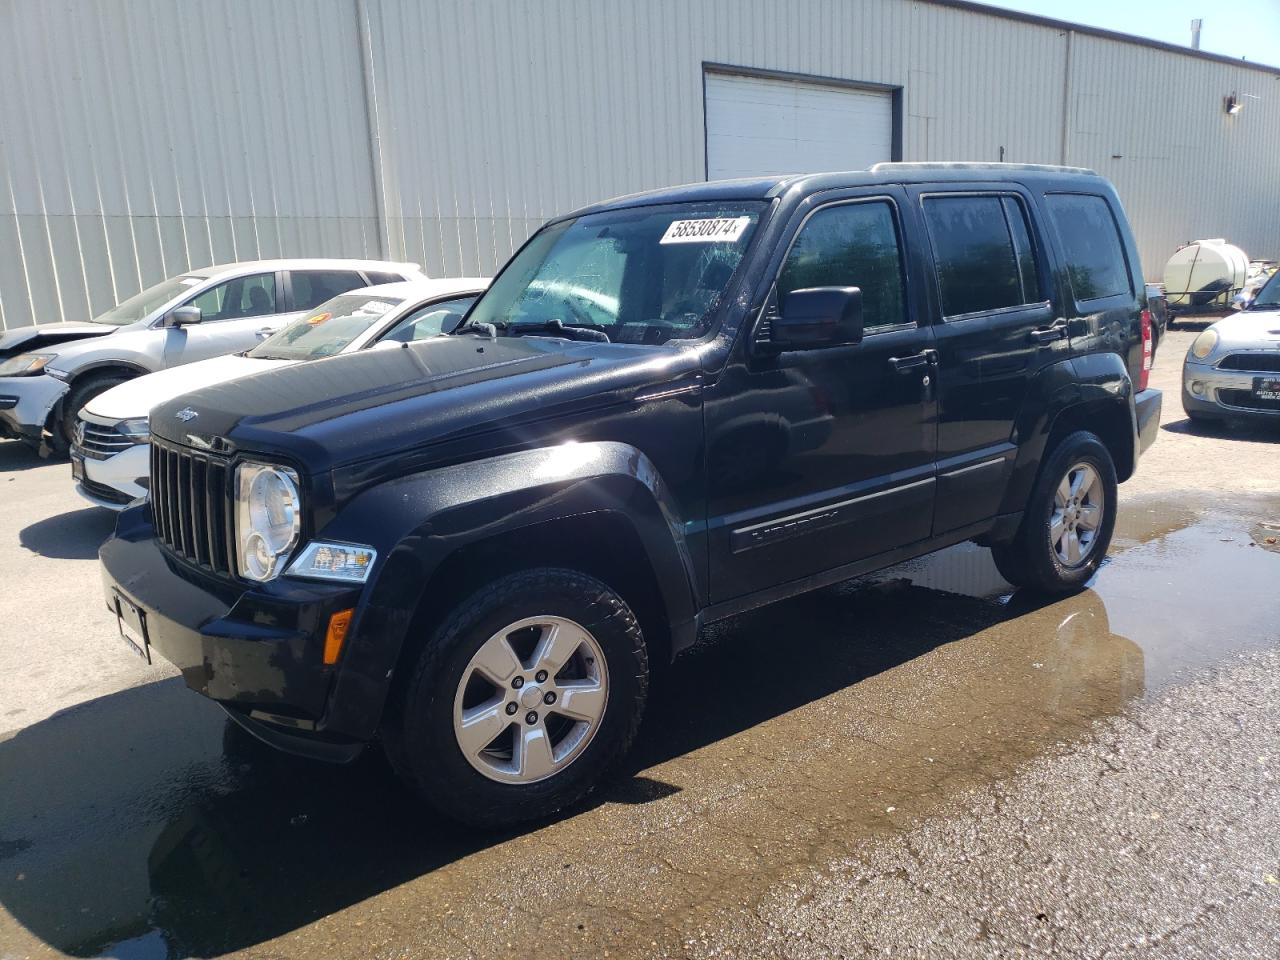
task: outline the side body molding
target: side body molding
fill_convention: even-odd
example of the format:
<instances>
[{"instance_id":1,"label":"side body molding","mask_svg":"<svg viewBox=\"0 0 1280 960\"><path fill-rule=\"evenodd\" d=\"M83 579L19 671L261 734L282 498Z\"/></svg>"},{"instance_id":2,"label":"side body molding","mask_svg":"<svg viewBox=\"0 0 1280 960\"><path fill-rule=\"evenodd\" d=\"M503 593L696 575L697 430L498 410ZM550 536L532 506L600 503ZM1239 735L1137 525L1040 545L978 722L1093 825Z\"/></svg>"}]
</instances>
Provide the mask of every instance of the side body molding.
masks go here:
<instances>
[{"instance_id":1,"label":"side body molding","mask_svg":"<svg viewBox=\"0 0 1280 960\"><path fill-rule=\"evenodd\" d=\"M378 566L364 596L346 647L324 727L350 736L371 737L377 729L395 668L414 614L433 576L455 551L490 538L556 521L608 511L628 521L646 553L672 628L672 646L677 650L695 639L697 607L693 559L683 535L683 522L652 462L636 447L614 441L559 444L427 471L379 485L355 497L315 538L372 544L379 552Z\"/></svg>"}]
</instances>

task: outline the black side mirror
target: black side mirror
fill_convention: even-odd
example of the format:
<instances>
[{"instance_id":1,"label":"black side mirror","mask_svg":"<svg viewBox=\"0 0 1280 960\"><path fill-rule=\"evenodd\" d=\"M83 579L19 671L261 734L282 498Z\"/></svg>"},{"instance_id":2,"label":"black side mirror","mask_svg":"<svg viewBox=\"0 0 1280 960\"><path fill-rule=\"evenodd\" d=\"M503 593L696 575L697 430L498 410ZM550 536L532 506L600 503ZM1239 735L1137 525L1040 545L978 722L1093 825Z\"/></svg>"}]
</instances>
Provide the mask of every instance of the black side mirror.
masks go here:
<instances>
[{"instance_id":1,"label":"black side mirror","mask_svg":"<svg viewBox=\"0 0 1280 960\"><path fill-rule=\"evenodd\" d=\"M180 327L200 323L202 319L202 313L200 308L193 305L186 305L172 309L166 319L166 326L173 327Z\"/></svg>"},{"instance_id":2,"label":"black side mirror","mask_svg":"<svg viewBox=\"0 0 1280 960\"><path fill-rule=\"evenodd\" d=\"M780 299L778 314L772 320L768 339L761 344L775 351L810 349L832 346L858 344L863 337L862 293L859 287L817 287L795 290Z\"/></svg>"},{"instance_id":3,"label":"black side mirror","mask_svg":"<svg viewBox=\"0 0 1280 960\"><path fill-rule=\"evenodd\" d=\"M449 334L453 333L463 320L463 314L458 312L450 312L442 319L440 334Z\"/></svg>"}]
</instances>

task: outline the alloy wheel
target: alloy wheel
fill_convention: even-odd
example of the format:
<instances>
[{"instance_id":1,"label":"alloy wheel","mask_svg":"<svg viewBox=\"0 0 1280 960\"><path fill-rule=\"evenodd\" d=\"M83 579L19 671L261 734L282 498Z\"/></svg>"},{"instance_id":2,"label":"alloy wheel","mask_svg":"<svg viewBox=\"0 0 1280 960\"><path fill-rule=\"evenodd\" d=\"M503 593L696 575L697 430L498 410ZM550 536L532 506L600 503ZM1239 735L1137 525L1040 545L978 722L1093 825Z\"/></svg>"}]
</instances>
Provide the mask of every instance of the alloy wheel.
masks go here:
<instances>
[{"instance_id":1,"label":"alloy wheel","mask_svg":"<svg viewBox=\"0 0 1280 960\"><path fill-rule=\"evenodd\" d=\"M588 630L568 619L554 616L540 616L518 620L495 633L476 651L462 674L455 697L453 714L455 738L462 753L473 768L493 781L516 784L535 783L560 773L582 754L598 731L609 699L607 665L600 645Z\"/></svg>"},{"instance_id":2,"label":"alloy wheel","mask_svg":"<svg viewBox=\"0 0 1280 960\"><path fill-rule=\"evenodd\" d=\"M1053 510L1049 525L1049 539L1060 563L1069 568L1077 568L1087 561L1095 546L1106 506L1104 486L1095 468L1087 463L1079 462L1068 469L1055 490Z\"/></svg>"}]
</instances>

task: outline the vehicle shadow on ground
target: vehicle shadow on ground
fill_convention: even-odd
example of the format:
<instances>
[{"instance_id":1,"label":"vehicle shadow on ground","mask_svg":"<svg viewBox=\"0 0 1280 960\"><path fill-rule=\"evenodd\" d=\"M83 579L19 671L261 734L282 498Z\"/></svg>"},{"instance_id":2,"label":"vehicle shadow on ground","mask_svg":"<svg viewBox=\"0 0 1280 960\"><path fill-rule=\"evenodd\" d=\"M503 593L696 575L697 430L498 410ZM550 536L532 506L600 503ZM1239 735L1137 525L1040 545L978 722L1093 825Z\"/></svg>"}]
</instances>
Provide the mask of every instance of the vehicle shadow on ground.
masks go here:
<instances>
[{"instance_id":1,"label":"vehicle shadow on ground","mask_svg":"<svg viewBox=\"0 0 1280 960\"><path fill-rule=\"evenodd\" d=\"M47 465L50 461L40 457L38 453L22 441L0 439L0 473L12 473Z\"/></svg>"},{"instance_id":2,"label":"vehicle shadow on ground","mask_svg":"<svg viewBox=\"0 0 1280 960\"><path fill-rule=\"evenodd\" d=\"M1260 442L1280 443L1280 419L1275 423L1252 421L1233 422L1223 421L1194 421L1189 418L1162 424L1161 429L1171 433L1230 440Z\"/></svg>"},{"instance_id":3,"label":"vehicle shadow on ground","mask_svg":"<svg viewBox=\"0 0 1280 960\"><path fill-rule=\"evenodd\" d=\"M23 547L42 556L58 559L95 559L99 548L114 529L116 517L111 511L97 507L89 507L47 518L27 526L19 532L19 541Z\"/></svg>"},{"instance_id":4,"label":"vehicle shadow on ground","mask_svg":"<svg viewBox=\"0 0 1280 960\"><path fill-rule=\"evenodd\" d=\"M348 768L316 764L276 754L242 732L214 706L173 679L129 689L62 712L0 744L0 903L33 935L74 956L212 956L277 937L516 835L463 830L424 813L374 749ZM1037 607L1035 601L1000 603L893 582L829 589L725 622L678 661L655 690L637 747L625 771L590 804L652 802L678 790L642 772L802 706Z\"/></svg>"}]
</instances>

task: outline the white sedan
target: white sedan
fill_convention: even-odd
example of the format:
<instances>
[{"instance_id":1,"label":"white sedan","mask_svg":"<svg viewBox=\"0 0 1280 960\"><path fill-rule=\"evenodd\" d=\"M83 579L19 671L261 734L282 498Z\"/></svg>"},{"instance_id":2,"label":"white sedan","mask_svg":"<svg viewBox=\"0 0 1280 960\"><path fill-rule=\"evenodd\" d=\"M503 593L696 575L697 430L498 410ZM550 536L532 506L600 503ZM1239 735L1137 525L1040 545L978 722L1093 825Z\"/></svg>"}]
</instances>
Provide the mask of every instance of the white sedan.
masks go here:
<instances>
[{"instance_id":1,"label":"white sedan","mask_svg":"<svg viewBox=\"0 0 1280 960\"><path fill-rule=\"evenodd\" d=\"M415 341L449 332L488 284L484 277L404 281L353 290L322 303L306 315L244 353L219 357L147 375L121 384L94 397L79 411L71 451L72 472L81 496L97 505L116 511L146 494L149 472L148 414L154 407L184 393L278 367L392 343Z\"/></svg>"}]
</instances>

